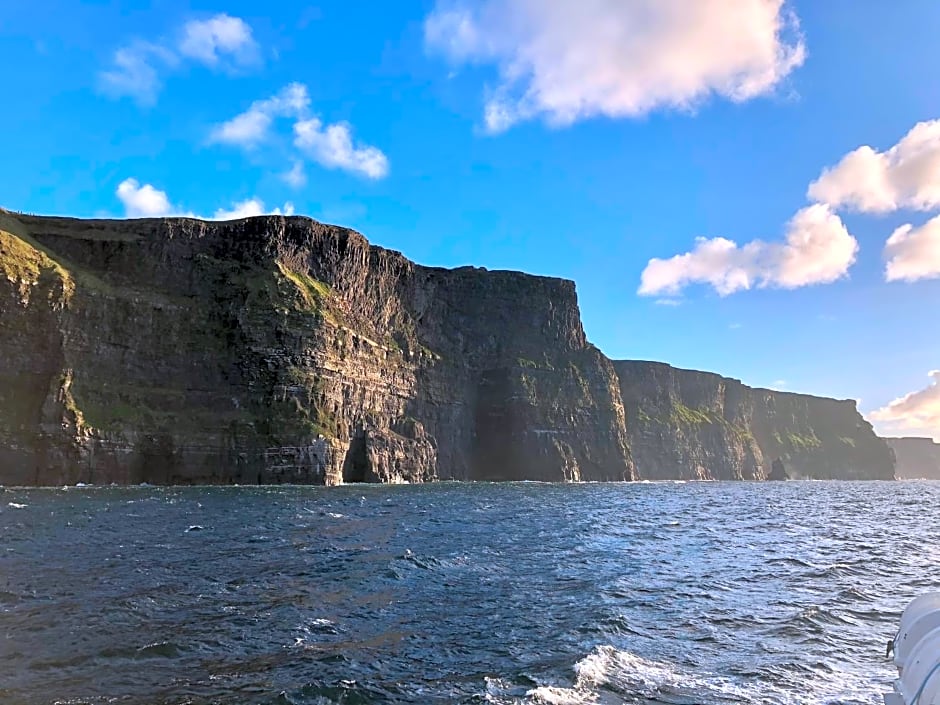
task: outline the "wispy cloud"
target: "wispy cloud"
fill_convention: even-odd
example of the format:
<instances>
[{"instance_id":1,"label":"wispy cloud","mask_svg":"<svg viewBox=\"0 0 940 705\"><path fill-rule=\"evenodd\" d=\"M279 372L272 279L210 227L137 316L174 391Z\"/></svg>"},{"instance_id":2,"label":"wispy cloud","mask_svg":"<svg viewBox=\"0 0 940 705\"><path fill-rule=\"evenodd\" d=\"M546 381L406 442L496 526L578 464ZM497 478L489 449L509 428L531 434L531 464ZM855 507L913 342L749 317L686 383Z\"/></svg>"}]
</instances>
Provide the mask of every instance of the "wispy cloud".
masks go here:
<instances>
[{"instance_id":1,"label":"wispy cloud","mask_svg":"<svg viewBox=\"0 0 940 705\"><path fill-rule=\"evenodd\" d=\"M484 121L489 132L500 132L519 122L542 116L552 125L563 126L592 116L635 117L663 108L689 109L715 95L738 103L770 92L805 60L806 52L796 16L783 0L630 0L593 0L589 2L555 2L543 0L440 0L425 21L424 36L428 50L444 55L454 65L476 63L496 66L500 80L485 98Z\"/></svg>"},{"instance_id":2,"label":"wispy cloud","mask_svg":"<svg viewBox=\"0 0 940 705\"><path fill-rule=\"evenodd\" d=\"M207 66L216 67L227 61L239 66L250 66L259 60L259 48L253 37L251 27L241 19L222 13L205 20L193 20L185 23L178 45L178 50L180 54Z\"/></svg>"},{"instance_id":3,"label":"wispy cloud","mask_svg":"<svg viewBox=\"0 0 940 705\"><path fill-rule=\"evenodd\" d=\"M111 67L100 72L98 78L100 90L111 97L131 97L141 105L153 105L162 87L164 75L181 66L187 61L204 65L214 70L240 70L260 63L260 50L249 25L241 19L223 13L204 20L189 20L172 36L153 41L135 40L115 50Z\"/></svg>"},{"instance_id":4,"label":"wispy cloud","mask_svg":"<svg viewBox=\"0 0 940 705\"><path fill-rule=\"evenodd\" d=\"M272 97L253 102L247 110L231 119L214 127L209 138L211 142L226 143L252 149L267 138L274 119L279 117L300 118L308 114L310 103L308 88L303 84L295 82L287 85Z\"/></svg>"},{"instance_id":5,"label":"wispy cloud","mask_svg":"<svg viewBox=\"0 0 940 705\"><path fill-rule=\"evenodd\" d=\"M384 178L389 173L389 159L379 148L354 140L352 126L346 122L326 123L318 116L311 114L309 93L305 84L291 83L269 99L254 101L246 111L214 127L209 136L210 142L225 143L247 149L252 149L263 143L271 134L277 118L288 118L292 120L293 144L297 151L292 168L284 177L291 185L300 186L305 182L302 155L329 169L339 169L374 180Z\"/></svg>"},{"instance_id":6,"label":"wispy cloud","mask_svg":"<svg viewBox=\"0 0 940 705\"><path fill-rule=\"evenodd\" d=\"M127 178L118 185L115 194L124 207L126 217L133 218L166 217L188 217L212 220L232 220L261 215L294 215L294 205L288 201L282 208L267 209L263 201L257 198L251 198L235 203L229 208L218 208L211 217L202 217L184 209L173 205L166 192L146 183L142 184L135 178Z\"/></svg>"},{"instance_id":7,"label":"wispy cloud","mask_svg":"<svg viewBox=\"0 0 940 705\"><path fill-rule=\"evenodd\" d=\"M304 165L302 161L298 159L294 161L290 170L281 174L281 178L289 185L294 188L300 188L307 184L307 177L304 169Z\"/></svg>"},{"instance_id":8,"label":"wispy cloud","mask_svg":"<svg viewBox=\"0 0 940 705\"><path fill-rule=\"evenodd\" d=\"M318 117L298 122L294 125L295 145L315 161L327 168L336 168L365 176L371 179L380 179L385 177L389 170L389 162L384 153L378 148L353 141L351 126L346 123L324 124Z\"/></svg>"}]
</instances>

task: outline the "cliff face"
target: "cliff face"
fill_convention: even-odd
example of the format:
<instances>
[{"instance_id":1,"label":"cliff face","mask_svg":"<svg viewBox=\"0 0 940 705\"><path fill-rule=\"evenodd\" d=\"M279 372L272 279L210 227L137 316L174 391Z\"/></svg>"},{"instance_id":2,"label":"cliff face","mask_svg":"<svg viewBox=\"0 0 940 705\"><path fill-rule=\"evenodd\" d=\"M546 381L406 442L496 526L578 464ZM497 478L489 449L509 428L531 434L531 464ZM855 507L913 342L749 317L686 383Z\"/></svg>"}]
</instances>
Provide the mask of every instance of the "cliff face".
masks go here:
<instances>
[{"instance_id":1,"label":"cliff face","mask_svg":"<svg viewBox=\"0 0 940 705\"><path fill-rule=\"evenodd\" d=\"M929 438L911 437L885 439L895 453L897 461L897 477L907 479L940 479L940 445Z\"/></svg>"},{"instance_id":2,"label":"cliff face","mask_svg":"<svg viewBox=\"0 0 940 705\"><path fill-rule=\"evenodd\" d=\"M894 479L894 458L886 443L875 435L872 428L858 413L854 401L829 399L748 387L736 380L709 373L677 369L662 363L635 361L615 361L630 432L630 445L640 478L652 479L767 479L774 461L780 458L789 476L828 479Z\"/></svg>"},{"instance_id":3,"label":"cliff face","mask_svg":"<svg viewBox=\"0 0 940 705\"><path fill-rule=\"evenodd\" d=\"M646 362L611 362L585 339L572 281L469 268L447 270L417 266L398 253L370 246L360 234L299 217L262 217L217 224L187 219L79 220L0 213L0 484L127 483L311 483L424 481L434 479L493 480L630 480L638 475L651 479L765 479L778 458L791 476L856 479L892 478L894 455L856 411L854 403L750 388L733 379Z\"/></svg>"},{"instance_id":4,"label":"cliff face","mask_svg":"<svg viewBox=\"0 0 940 705\"><path fill-rule=\"evenodd\" d=\"M370 246L360 234L303 218L263 217L218 224L178 218L108 222L0 214L0 484L106 483L418 481L434 479L624 480L634 477L617 377L610 362L584 339L573 283L509 272L432 269L413 264L398 253Z\"/></svg>"}]
</instances>

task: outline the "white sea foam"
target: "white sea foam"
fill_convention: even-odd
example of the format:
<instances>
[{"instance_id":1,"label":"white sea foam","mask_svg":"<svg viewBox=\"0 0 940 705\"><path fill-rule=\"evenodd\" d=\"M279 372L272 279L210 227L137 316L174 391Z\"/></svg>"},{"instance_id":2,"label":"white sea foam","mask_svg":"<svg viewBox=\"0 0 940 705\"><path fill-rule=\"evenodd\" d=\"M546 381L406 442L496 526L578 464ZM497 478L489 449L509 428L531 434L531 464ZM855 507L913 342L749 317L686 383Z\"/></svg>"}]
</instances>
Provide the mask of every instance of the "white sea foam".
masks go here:
<instances>
[{"instance_id":1,"label":"white sea foam","mask_svg":"<svg viewBox=\"0 0 940 705\"><path fill-rule=\"evenodd\" d=\"M29 505L19 503L11 502L6 506L17 509L25 508Z\"/></svg>"},{"instance_id":2,"label":"white sea foam","mask_svg":"<svg viewBox=\"0 0 940 705\"><path fill-rule=\"evenodd\" d=\"M636 654L605 645L597 648L574 666L576 678L573 687L543 686L527 691L529 702L550 705L570 705L620 703L624 696L671 702L676 698L693 699L697 702L723 702L762 705L821 705L835 702L874 703L870 680L857 674L834 670L826 676L803 678L799 687L790 688L750 679L733 678L686 668L676 664L644 658Z\"/></svg>"},{"instance_id":3,"label":"white sea foam","mask_svg":"<svg viewBox=\"0 0 940 705\"><path fill-rule=\"evenodd\" d=\"M528 691L527 696L535 703L543 703L547 705L588 705L598 702L593 694L585 692L580 692L574 689L548 686L543 686Z\"/></svg>"}]
</instances>

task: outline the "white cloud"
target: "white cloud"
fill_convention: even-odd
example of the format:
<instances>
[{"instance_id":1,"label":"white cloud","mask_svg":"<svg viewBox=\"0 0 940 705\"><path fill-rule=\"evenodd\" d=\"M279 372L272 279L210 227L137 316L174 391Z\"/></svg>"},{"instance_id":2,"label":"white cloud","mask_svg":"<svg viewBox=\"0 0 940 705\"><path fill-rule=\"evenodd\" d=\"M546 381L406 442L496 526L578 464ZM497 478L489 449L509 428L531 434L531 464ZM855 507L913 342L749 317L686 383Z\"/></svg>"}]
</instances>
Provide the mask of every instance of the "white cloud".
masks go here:
<instances>
[{"instance_id":1,"label":"white cloud","mask_svg":"<svg viewBox=\"0 0 940 705\"><path fill-rule=\"evenodd\" d=\"M472 62L497 65L500 76L498 85L488 96L484 112L486 127L496 133L520 121L542 116L553 125L566 125L591 116L636 117L660 108L688 109L715 95L739 102L769 92L804 61L806 53L795 15L786 7L785 0L584 0L575 3L549 0L439 0L424 26L425 44L457 64Z\"/></svg>"},{"instance_id":2,"label":"white cloud","mask_svg":"<svg viewBox=\"0 0 940 705\"><path fill-rule=\"evenodd\" d=\"M163 38L157 41L134 41L116 50L112 59L113 67L99 73L98 80L101 91L115 98L129 96L142 105L153 105L162 86L162 74L179 67L184 59L201 63L213 69L243 67L257 62L260 55L249 26L242 19L223 14L219 14L206 20L192 20L183 25L178 39Z\"/></svg>"},{"instance_id":3,"label":"white cloud","mask_svg":"<svg viewBox=\"0 0 940 705\"><path fill-rule=\"evenodd\" d=\"M246 65L256 62L258 56L258 46L253 37L251 28L242 19L222 13L205 20L191 20L184 25L178 48L182 55L211 67L218 66L223 58L230 58L235 64Z\"/></svg>"},{"instance_id":4,"label":"white cloud","mask_svg":"<svg viewBox=\"0 0 940 705\"><path fill-rule=\"evenodd\" d=\"M824 169L820 177L809 186L808 196L817 201L827 203L836 208L845 208L868 213L885 213L904 208L919 210L930 210L940 207L940 119L916 124L896 145L882 153L869 146L863 146L849 153L834 167Z\"/></svg>"},{"instance_id":5,"label":"white cloud","mask_svg":"<svg viewBox=\"0 0 940 705\"><path fill-rule=\"evenodd\" d=\"M160 217L200 217L191 212L186 212L171 205L168 195L150 184L141 184L136 178L127 178L117 186L116 195L123 205L126 217L133 218ZM286 202L283 208L266 209L265 204L259 198L251 198L234 204L231 209L217 209L210 220L231 220L261 215L293 215L295 211L294 206L291 202Z\"/></svg>"},{"instance_id":6,"label":"white cloud","mask_svg":"<svg viewBox=\"0 0 940 705\"><path fill-rule=\"evenodd\" d=\"M350 126L346 123L337 123L326 125L318 118L305 119L294 124L295 145L320 164L328 168L336 168L363 175L372 179L380 179L388 175L389 163L385 154L374 146L354 144Z\"/></svg>"},{"instance_id":7,"label":"white cloud","mask_svg":"<svg viewBox=\"0 0 940 705\"><path fill-rule=\"evenodd\" d=\"M772 243L756 240L741 246L725 238L698 238L693 251L667 259L651 259L642 273L639 295L677 295L685 286L695 283L709 284L722 296L756 287L796 288L808 285L833 282L845 276L856 258L858 243L848 232L840 218L825 205L817 204L802 209L788 222L785 243Z\"/></svg>"},{"instance_id":8,"label":"white cloud","mask_svg":"<svg viewBox=\"0 0 940 705\"><path fill-rule=\"evenodd\" d=\"M135 178L128 178L121 182L116 191L117 196L124 206L126 216L130 218L160 217L172 215L174 211L165 192L157 189L149 184L140 184Z\"/></svg>"},{"instance_id":9,"label":"white cloud","mask_svg":"<svg viewBox=\"0 0 940 705\"><path fill-rule=\"evenodd\" d=\"M247 111L215 127L210 133L209 142L229 143L248 149L255 147L268 138L276 118L291 118L293 122L293 145L302 153L327 168L344 170L373 179L381 179L389 173L389 163L385 154L376 147L353 142L351 125L344 122L326 124L318 117L310 115L310 99L307 87L300 83L291 83L271 98L254 102ZM295 159L291 169L281 177L294 187L301 187L306 181L302 159Z\"/></svg>"},{"instance_id":10,"label":"white cloud","mask_svg":"<svg viewBox=\"0 0 940 705\"><path fill-rule=\"evenodd\" d=\"M108 95L117 98L129 95L142 105L153 105L162 86L160 72L163 68L176 65L177 60L175 55L161 46L142 42L136 42L115 51L112 68L100 73L98 79L101 90Z\"/></svg>"},{"instance_id":11,"label":"white cloud","mask_svg":"<svg viewBox=\"0 0 940 705\"><path fill-rule=\"evenodd\" d=\"M283 180L289 185L295 188L301 188L307 183L307 177L304 168L304 163L300 160L295 160L290 170L281 175Z\"/></svg>"},{"instance_id":12,"label":"white cloud","mask_svg":"<svg viewBox=\"0 0 940 705\"><path fill-rule=\"evenodd\" d=\"M924 389L904 395L870 414L870 418L882 425L887 433L924 433L940 441L940 369L929 372L932 383Z\"/></svg>"},{"instance_id":13,"label":"white cloud","mask_svg":"<svg viewBox=\"0 0 940 705\"><path fill-rule=\"evenodd\" d=\"M210 134L210 141L234 144L247 148L255 146L266 138L274 117L300 117L306 115L310 102L309 94L306 85L294 82L286 86L270 98L253 102L248 110L215 127Z\"/></svg>"},{"instance_id":14,"label":"white cloud","mask_svg":"<svg viewBox=\"0 0 940 705\"><path fill-rule=\"evenodd\" d=\"M251 109L217 126L210 135L210 142L223 142L237 144L248 147L253 146L265 138L272 120L272 116L258 110Z\"/></svg>"},{"instance_id":15,"label":"white cloud","mask_svg":"<svg viewBox=\"0 0 940 705\"><path fill-rule=\"evenodd\" d=\"M235 203L232 209L228 210L224 209L217 209L211 219L220 221L233 220L262 215L283 215L290 216L294 214L294 205L290 202L285 203L283 210L279 208L275 208L272 210L267 210L263 202L257 198L253 198L241 202Z\"/></svg>"},{"instance_id":16,"label":"white cloud","mask_svg":"<svg viewBox=\"0 0 940 705\"><path fill-rule=\"evenodd\" d=\"M940 277L940 215L917 227L907 223L896 229L888 240L885 247L886 267L886 281L913 281L921 279Z\"/></svg>"},{"instance_id":17,"label":"white cloud","mask_svg":"<svg viewBox=\"0 0 940 705\"><path fill-rule=\"evenodd\" d=\"M858 148L844 156L836 166L827 168L808 188L809 197L832 207L870 213L888 213L903 209L926 211L940 209L940 119L918 123L896 144L882 153L867 145ZM912 281L940 276L940 217L935 217L922 225L905 224L895 229L885 245L884 254L886 261L885 277L887 281Z\"/></svg>"}]
</instances>

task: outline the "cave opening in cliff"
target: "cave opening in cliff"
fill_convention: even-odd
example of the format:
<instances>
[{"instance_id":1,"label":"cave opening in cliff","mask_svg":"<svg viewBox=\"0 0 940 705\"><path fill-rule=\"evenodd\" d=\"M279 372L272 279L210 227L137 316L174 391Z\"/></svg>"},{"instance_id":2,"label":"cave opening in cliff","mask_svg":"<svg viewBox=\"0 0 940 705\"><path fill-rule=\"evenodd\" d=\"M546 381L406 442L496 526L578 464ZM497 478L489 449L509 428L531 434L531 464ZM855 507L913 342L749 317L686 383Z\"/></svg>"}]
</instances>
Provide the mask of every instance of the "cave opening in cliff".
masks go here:
<instances>
[{"instance_id":1,"label":"cave opening in cliff","mask_svg":"<svg viewBox=\"0 0 940 705\"><path fill-rule=\"evenodd\" d=\"M342 476L344 484L355 483L362 483L366 482L369 468L369 462L367 457L365 435L361 433L353 437L346 455L343 467Z\"/></svg>"}]
</instances>

